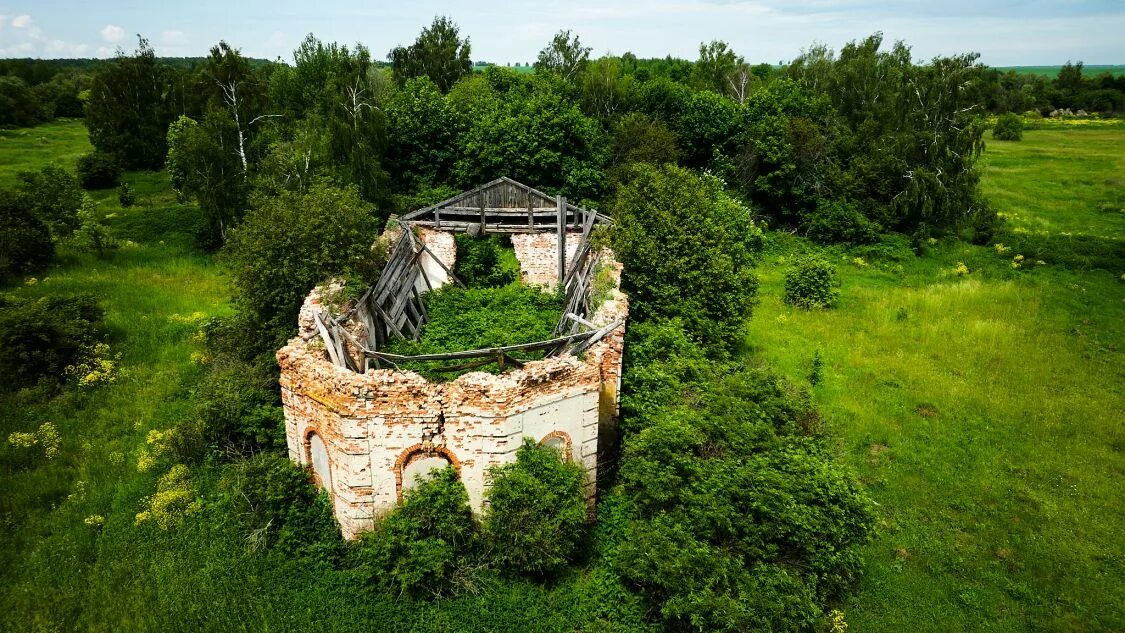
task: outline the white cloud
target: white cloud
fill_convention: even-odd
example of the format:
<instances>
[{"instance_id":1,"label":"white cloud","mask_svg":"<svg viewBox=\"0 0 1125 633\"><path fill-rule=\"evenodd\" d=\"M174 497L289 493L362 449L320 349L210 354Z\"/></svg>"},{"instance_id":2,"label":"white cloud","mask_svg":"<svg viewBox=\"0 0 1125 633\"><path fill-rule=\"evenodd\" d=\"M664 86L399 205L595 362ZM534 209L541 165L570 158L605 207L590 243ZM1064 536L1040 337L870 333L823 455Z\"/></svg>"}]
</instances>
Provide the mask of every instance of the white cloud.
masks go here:
<instances>
[{"instance_id":1,"label":"white cloud","mask_svg":"<svg viewBox=\"0 0 1125 633\"><path fill-rule=\"evenodd\" d=\"M125 32L122 27L114 25L107 25L99 31L104 40L110 43L116 43L120 41L124 38Z\"/></svg>"},{"instance_id":2,"label":"white cloud","mask_svg":"<svg viewBox=\"0 0 1125 633\"><path fill-rule=\"evenodd\" d=\"M11 20L11 25L15 28L20 29L28 27L31 23L31 19L30 15L24 14L16 17Z\"/></svg>"},{"instance_id":3,"label":"white cloud","mask_svg":"<svg viewBox=\"0 0 1125 633\"><path fill-rule=\"evenodd\" d=\"M188 37L185 32L177 30L166 30L163 31L161 40L163 44L170 45L182 45L187 43Z\"/></svg>"}]
</instances>

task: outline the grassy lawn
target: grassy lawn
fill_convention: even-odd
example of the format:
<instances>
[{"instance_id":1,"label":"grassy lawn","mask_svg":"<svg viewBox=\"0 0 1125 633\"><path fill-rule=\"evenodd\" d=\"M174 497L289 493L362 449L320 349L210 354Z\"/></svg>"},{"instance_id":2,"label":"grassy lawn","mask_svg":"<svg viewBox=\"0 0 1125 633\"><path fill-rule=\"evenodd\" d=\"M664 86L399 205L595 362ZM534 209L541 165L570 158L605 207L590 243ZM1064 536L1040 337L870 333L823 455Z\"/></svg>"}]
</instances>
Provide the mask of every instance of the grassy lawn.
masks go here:
<instances>
[{"instance_id":1,"label":"grassy lawn","mask_svg":"<svg viewBox=\"0 0 1125 633\"><path fill-rule=\"evenodd\" d=\"M192 234L200 220L197 207L176 204L164 173L128 173L126 178L138 193L138 205L127 210L119 207L113 190L92 193L124 246L107 260L62 249L54 265L22 284L2 290L24 296L94 294L106 311L113 353L120 355L116 382L88 392L72 389L44 402L40 398L12 396L0 399L0 530L0 563L5 591L0 591L0 630L61 630L90 608L85 599L98 585L92 572L106 543L98 538L99 531L85 524L85 518L96 514L106 517L108 533L116 526L130 526L141 498L152 492L155 475L137 472L135 452L150 429L164 429L175 416L183 414L186 393L201 372L190 356L199 348L191 339L203 317L226 313L229 289L210 257L198 253L192 245ZM76 157L90 149L82 122L65 122L0 133L0 185L10 185L16 172L58 162L72 166ZM55 425L63 438L59 456L49 459L40 451L11 447L5 439L14 431L33 431L46 421ZM108 597L107 606L123 603Z\"/></svg>"},{"instance_id":2,"label":"grassy lawn","mask_svg":"<svg viewBox=\"0 0 1125 633\"><path fill-rule=\"evenodd\" d=\"M1107 127L1072 127L1028 131L1021 142L988 141L985 157L986 177L983 184L984 193L998 211L1014 225L1033 231L1080 234L1125 240L1125 151L1121 148L1125 138L1125 125Z\"/></svg>"},{"instance_id":3,"label":"grassy lawn","mask_svg":"<svg viewBox=\"0 0 1125 633\"><path fill-rule=\"evenodd\" d=\"M800 244L782 244L762 267L762 301L751 324L750 352L796 380L807 380L816 351L824 358L823 380L811 389L830 433L837 437L842 455L858 470L879 505L878 535L866 551L867 572L858 593L843 609L856 631L1117 631L1125 629L1125 520L1121 493L1125 471L1125 285L1119 277L1125 270L1076 272L1047 264L1011 268L1009 253L957 243L938 243L923 257L853 263L854 254L833 253L843 282L840 305L829 311L803 312L782 303L785 258ZM1105 204L1120 204L1121 180L1125 175L1125 130L1029 131L1021 143L989 142L985 190L998 209L1016 214L1013 224L1058 231L1085 231L1119 241L1123 236L1122 214L1098 210ZM950 272L961 261L973 272L960 278Z\"/></svg>"},{"instance_id":4,"label":"grassy lawn","mask_svg":"<svg viewBox=\"0 0 1125 633\"><path fill-rule=\"evenodd\" d=\"M10 186L14 184L16 175L21 171L36 169L52 163L73 169L79 157L92 150L86 129L80 120L62 119L31 128L0 129L0 186Z\"/></svg>"}]
</instances>

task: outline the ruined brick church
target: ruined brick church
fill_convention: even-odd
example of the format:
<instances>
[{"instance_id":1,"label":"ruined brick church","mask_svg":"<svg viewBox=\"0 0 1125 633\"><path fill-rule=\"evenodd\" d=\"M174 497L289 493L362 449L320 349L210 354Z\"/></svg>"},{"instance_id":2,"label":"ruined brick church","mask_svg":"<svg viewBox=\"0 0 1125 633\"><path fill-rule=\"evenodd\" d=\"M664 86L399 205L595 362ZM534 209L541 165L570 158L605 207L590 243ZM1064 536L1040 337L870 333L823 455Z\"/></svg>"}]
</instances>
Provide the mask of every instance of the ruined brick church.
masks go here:
<instances>
[{"instance_id":1,"label":"ruined brick church","mask_svg":"<svg viewBox=\"0 0 1125 633\"><path fill-rule=\"evenodd\" d=\"M378 281L358 298L336 307L330 299L337 289L329 282L312 290L301 309L298 335L278 351L289 458L312 469L316 482L328 492L345 538L371 529L377 517L391 510L418 477L437 467L452 466L467 489L473 510L482 511L490 467L512 462L525 436L556 448L585 469L587 498L593 506L599 460L615 430L628 300L619 288L621 266L610 251L591 238L596 226L610 221L604 216L504 177L391 222L379 243L387 249L387 262ZM552 291L561 284L566 300L552 339L535 343L406 358L382 351L393 337L417 337L427 320L425 293L449 283L457 283L455 232L509 234L524 283ZM451 363L496 364L502 373L471 372L445 383L431 382L414 372L397 370L396 363L408 360L445 361ZM531 350L544 352L543 360L520 361L513 355Z\"/></svg>"}]
</instances>

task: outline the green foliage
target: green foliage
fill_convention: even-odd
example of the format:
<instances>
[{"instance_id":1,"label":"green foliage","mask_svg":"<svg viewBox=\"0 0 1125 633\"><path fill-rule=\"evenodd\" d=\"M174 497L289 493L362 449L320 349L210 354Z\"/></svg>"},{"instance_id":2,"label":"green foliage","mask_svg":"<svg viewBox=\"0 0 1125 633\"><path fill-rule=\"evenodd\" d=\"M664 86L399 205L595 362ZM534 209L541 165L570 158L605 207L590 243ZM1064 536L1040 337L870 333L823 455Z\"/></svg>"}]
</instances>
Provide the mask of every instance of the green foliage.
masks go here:
<instances>
[{"instance_id":1,"label":"green foliage","mask_svg":"<svg viewBox=\"0 0 1125 633\"><path fill-rule=\"evenodd\" d=\"M388 99L386 110L389 126L388 165L399 177L396 182L402 189L411 190L423 184L431 185L448 181L452 173L457 129L452 124L455 116L437 86L426 76L408 79L403 87Z\"/></svg>"},{"instance_id":2,"label":"green foliage","mask_svg":"<svg viewBox=\"0 0 1125 633\"><path fill-rule=\"evenodd\" d=\"M324 279L344 273L356 266L375 241L379 227L369 206L360 199L355 189L339 189L316 184L306 193L282 192L279 196L259 200L240 225L232 231L225 249L225 258L231 270L237 302L271 332L289 332L294 326L301 303L311 288Z\"/></svg>"},{"instance_id":3,"label":"green foliage","mask_svg":"<svg viewBox=\"0 0 1125 633\"><path fill-rule=\"evenodd\" d=\"M35 299L27 299L0 295L0 393L33 386L40 381L57 383L63 380L67 368L79 364L94 351L95 345L104 340L103 311L92 296L84 295Z\"/></svg>"},{"instance_id":4,"label":"green foliage","mask_svg":"<svg viewBox=\"0 0 1125 633\"><path fill-rule=\"evenodd\" d=\"M501 568L525 574L546 575L558 573L574 559L587 522L587 509L584 491L584 471L578 463L564 460L558 450L537 444L532 438L525 438L522 446L517 450L515 462L491 469L489 476L490 486L487 493L489 508L483 527L483 535L493 558Z\"/></svg>"},{"instance_id":5,"label":"green foliage","mask_svg":"<svg viewBox=\"0 0 1125 633\"><path fill-rule=\"evenodd\" d=\"M494 101L470 123L461 138L459 155L455 170L457 181L464 186L474 186L504 175L550 190L565 190L572 200L596 199L602 190L604 174L602 169L608 160L608 144L604 133L596 121L588 117L561 92L543 82L529 93L513 91Z\"/></svg>"},{"instance_id":6,"label":"green foliage","mask_svg":"<svg viewBox=\"0 0 1125 633\"><path fill-rule=\"evenodd\" d=\"M85 197L74 175L68 171L56 165L49 165L38 171L21 172L18 176L17 196L20 203L34 216L46 224L55 240L67 237L79 226L78 214L84 203Z\"/></svg>"},{"instance_id":7,"label":"green foliage","mask_svg":"<svg viewBox=\"0 0 1125 633\"><path fill-rule=\"evenodd\" d=\"M505 286L463 289L452 284L428 293L425 299L430 320L423 326L420 341L398 340L388 344L387 352L409 355L439 353L504 346L550 339L561 315L562 297L557 294L544 293L540 289L519 284L510 284ZM447 362L430 362L400 363L401 368L417 370L429 379L444 380L452 379L465 372L433 372L434 368L451 364ZM513 355L524 360L543 356L541 351ZM499 371L495 365L470 369L476 371Z\"/></svg>"},{"instance_id":8,"label":"green foliage","mask_svg":"<svg viewBox=\"0 0 1125 633\"><path fill-rule=\"evenodd\" d=\"M839 596L860 566L856 546L865 542L872 522L869 504L852 475L834 463L819 440L806 436L813 415L805 396L768 372L707 361L673 323L635 327L630 350L641 357L632 359L626 382L628 396L623 403L628 422L620 478L633 508L616 553L615 568L630 585L640 588L669 628L692 627L707 630L806 630L817 625L825 602Z\"/></svg>"},{"instance_id":9,"label":"green foliage","mask_svg":"<svg viewBox=\"0 0 1125 633\"><path fill-rule=\"evenodd\" d=\"M156 169L162 166L167 152L165 135L169 124L175 117L174 91L169 89L173 82L174 71L158 62L146 39L141 38L135 56L119 56L99 69L94 78L86 108L85 122L89 130L91 143L99 150L118 157L126 168Z\"/></svg>"},{"instance_id":10,"label":"green foliage","mask_svg":"<svg viewBox=\"0 0 1125 633\"><path fill-rule=\"evenodd\" d=\"M0 190L0 282L40 268L51 260L55 252L55 245L47 224L34 215L23 202L20 195L10 190Z\"/></svg>"},{"instance_id":11,"label":"green foliage","mask_svg":"<svg viewBox=\"0 0 1125 633\"><path fill-rule=\"evenodd\" d=\"M0 76L0 125L12 125L26 127L35 125L51 118L45 113L41 103L26 82L19 77L5 76Z\"/></svg>"},{"instance_id":12,"label":"green foliage","mask_svg":"<svg viewBox=\"0 0 1125 633\"><path fill-rule=\"evenodd\" d=\"M201 436L216 453L229 457L247 456L269 449L283 448L285 444L283 412L278 402L276 379L270 371L264 371L250 364L226 361L211 369L193 393L195 408L193 423L197 425Z\"/></svg>"},{"instance_id":13,"label":"green foliage","mask_svg":"<svg viewBox=\"0 0 1125 633\"><path fill-rule=\"evenodd\" d=\"M815 210L803 216L800 221L803 229L808 237L820 243L829 244L837 243L861 245L877 242L880 235L880 227L865 216L854 203L838 200L822 200Z\"/></svg>"},{"instance_id":14,"label":"green foliage","mask_svg":"<svg viewBox=\"0 0 1125 633\"><path fill-rule=\"evenodd\" d=\"M122 182L117 189L117 195L119 204L123 207L132 207L136 202L136 194L127 182Z\"/></svg>"},{"instance_id":15,"label":"green foliage","mask_svg":"<svg viewBox=\"0 0 1125 633\"><path fill-rule=\"evenodd\" d=\"M550 43L540 51L534 66L537 73L549 73L555 75L564 81L571 81L576 79L583 71L589 62L589 56L592 48L582 45L577 34L572 34L571 30L560 30L553 37Z\"/></svg>"},{"instance_id":16,"label":"green foliage","mask_svg":"<svg viewBox=\"0 0 1125 633\"><path fill-rule=\"evenodd\" d=\"M998 117L992 132L992 137L997 140L1010 141L1018 141L1022 139L1023 133L1023 120L1022 116L1012 113L1006 113Z\"/></svg>"},{"instance_id":17,"label":"green foliage","mask_svg":"<svg viewBox=\"0 0 1125 633\"><path fill-rule=\"evenodd\" d=\"M69 243L79 251L93 253L100 258L105 258L119 248L120 243L113 232L106 226L102 220L95 204L91 200L87 199L78 213L79 227L70 238Z\"/></svg>"},{"instance_id":18,"label":"green foliage","mask_svg":"<svg viewBox=\"0 0 1125 633\"><path fill-rule=\"evenodd\" d=\"M246 175L236 152L231 151L231 147L236 145L239 132L235 123L226 110L210 109L200 123L183 115L169 126L167 136L169 173L174 187L183 197L196 199L208 220L208 233L201 236L201 243L210 249L219 246L227 239L229 231L242 215L246 202Z\"/></svg>"},{"instance_id":19,"label":"green foliage","mask_svg":"<svg viewBox=\"0 0 1125 633\"><path fill-rule=\"evenodd\" d=\"M678 139L665 123L639 112L629 112L621 117L614 125L611 137L611 145L614 165L623 165L634 162L644 162L656 164L677 163L682 153L678 146Z\"/></svg>"},{"instance_id":20,"label":"green foliage","mask_svg":"<svg viewBox=\"0 0 1125 633\"><path fill-rule=\"evenodd\" d=\"M839 294L835 268L825 259L817 255L799 256L787 270L785 276L785 302L805 309L828 308L835 304Z\"/></svg>"},{"instance_id":21,"label":"green foliage","mask_svg":"<svg viewBox=\"0 0 1125 633\"><path fill-rule=\"evenodd\" d=\"M376 523L375 529L361 537L355 557L369 574L372 583L395 594L403 596L434 598L455 594L473 580L465 575L472 564L468 559L478 540L478 527L469 505L467 492L451 466L434 473L411 490L406 491L402 502L393 512Z\"/></svg>"},{"instance_id":22,"label":"green foliage","mask_svg":"<svg viewBox=\"0 0 1125 633\"><path fill-rule=\"evenodd\" d=\"M737 334L754 305L757 281L752 269L753 257L761 249L761 232L753 223L749 209L724 193L718 179L694 174L679 167L638 164L632 168L612 203L612 214L616 223L613 237L614 251L624 266L623 290L631 296L633 320L680 318L692 337L715 348L733 348L737 343Z\"/></svg>"},{"instance_id":23,"label":"green foliage","mask_svg":"<svg viewBox=\"0 0 1125 633\"><path fill-rule=\"evenodd\" d=\"M89 190L110 188L117 185L121 176L121 166L115 157L104 152L94 151L80 157L77 163L76 169L81 188Z\"/></svg>"},{"instance_id":24,"label":"green foliage","mask_svg":"<svg viewBox=\"0 0 1125 633\"><path fill-rule=\"evenodd\" d=\"M344 545L337 522L332 514L332 504L327 494L319 491L311 479L309 470L295 464L285 456L271 451L264 451L233 464L224 472L220 485L224 510L237 520L248 547L254 552L270 548L288 556L306 557L318 561L333 561L341 559L344 553Z\"/></svg>"},{"instance_id":25,"label":"green foliage","mask_svg":"<svg viewBox=\"0 0 1125 633\"><path fill-rule=\"evenodd\" d=\"M398 46L390 51L388 58L391 62L395 78L401 86L409 79L424 76L428 77L443 93L448 91L459 79L471 72L471 47L468 38L460 39L458 26L447 16L437 16L429 27L423 29L413 44L409 46Z\"/></svg>"},{"instance_id":26,"label":"green foliage","mask_svg":"<svg viewBox=\"0 0 1125 633\"><path fill-rule=\"evenodd\" d=\"M498 235L473 236L467 233L459 233L455 235L456 247L456 256L454 272L470 288L495 287L503 286L518 281L520 271L509 244L505 244L505 239Z\"/></svg>"}]
</instances>

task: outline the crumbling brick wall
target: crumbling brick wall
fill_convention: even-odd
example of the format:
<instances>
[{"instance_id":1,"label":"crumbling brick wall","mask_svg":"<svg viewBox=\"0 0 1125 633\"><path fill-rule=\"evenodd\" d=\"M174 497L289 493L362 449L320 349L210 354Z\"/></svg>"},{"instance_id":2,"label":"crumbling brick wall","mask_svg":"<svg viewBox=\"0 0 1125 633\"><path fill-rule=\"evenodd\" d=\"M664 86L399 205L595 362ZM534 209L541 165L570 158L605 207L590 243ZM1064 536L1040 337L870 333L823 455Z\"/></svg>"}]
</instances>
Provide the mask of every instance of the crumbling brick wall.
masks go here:
<instances>
[{"instance_id":1,"label":"crumbling brick wall","mask_svg":"<svg viewBox=\"0 0 1125 633\"><path fill-rule=\"evenodd\" d=\"M593 505L599 455L613 429L617 413L624 331L622 326L589 349L582 358L563 356L534 361L500 375L472 372L447 383L431 383L415 372L373 368L362 374L331 364L317 338L311 314L323 304L320 291L311 292L301 313L299 334L278 352L289 455L296 463L312 466L311 442L314 435L323 442L327 453L327 471L316 478L329 492L345 538L351 538L373 526L376 517L392 509L411 482L408 476L413 460L438 457L453 465L466 487L474 511L483 510L489 468L511 462L524 437L570 449L567 457L581 464L586 474L587 498ZM512 239L529 282L553 285L557 279L556 241L550 240ZM615 289L589 319L601 326L626 317L628 304L626 296ZM429 230L419 236L452 269L455 250L451 234ZM620 265L612 264L613 282L619 281Z\"/></svg>"}]
</instances>

